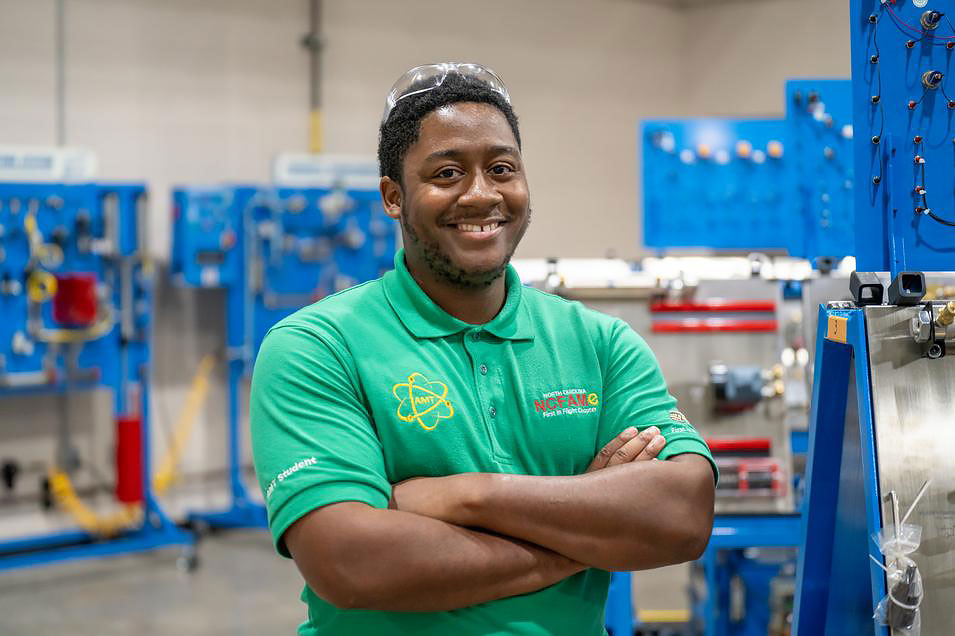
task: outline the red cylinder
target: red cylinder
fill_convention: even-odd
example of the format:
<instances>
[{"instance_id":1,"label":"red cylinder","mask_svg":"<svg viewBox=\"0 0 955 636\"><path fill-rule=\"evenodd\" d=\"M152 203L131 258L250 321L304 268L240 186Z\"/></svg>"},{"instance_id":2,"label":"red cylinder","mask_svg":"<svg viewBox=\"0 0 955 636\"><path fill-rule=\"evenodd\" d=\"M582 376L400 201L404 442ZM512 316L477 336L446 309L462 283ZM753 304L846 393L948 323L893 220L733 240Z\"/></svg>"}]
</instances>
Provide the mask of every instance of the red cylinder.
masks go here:
<instances>
[{"instance_id":1,"label":"red cylinder","mask_svg":"<svg viewBox=\"0 0 955 636\"><path fill-rule=\"evenodd\" d=\"M129 504L139 503L143 501L144 492L142 427L139 416L123 416L117 418L116 441L116 497L118 501Z\"/></svg>"},{"instance_id":2,"label":"red cylinder","mask_svg":"<svg viewBox=\"0 0 955 636\"><path fill-rule=\"evenodd\" d=\"M56 274L57 286L53 301L53 317L56 322L65 326L78 327L90 326L95 323L97 315L96 286L96 275L89 273Z\"/></svg>"}]
</instances>

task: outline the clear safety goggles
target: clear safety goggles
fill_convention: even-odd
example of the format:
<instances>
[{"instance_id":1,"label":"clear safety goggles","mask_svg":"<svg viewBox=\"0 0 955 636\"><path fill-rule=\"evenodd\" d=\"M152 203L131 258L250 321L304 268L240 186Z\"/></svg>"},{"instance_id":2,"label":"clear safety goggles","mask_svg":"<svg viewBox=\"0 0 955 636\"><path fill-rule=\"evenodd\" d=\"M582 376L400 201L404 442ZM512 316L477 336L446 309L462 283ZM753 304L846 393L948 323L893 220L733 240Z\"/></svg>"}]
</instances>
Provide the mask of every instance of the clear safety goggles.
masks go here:
<instances>
[{"instance_id":1,"label":"clear safety goggles","mask_svg":"<svg viewBox=\"0 0 955 636\"><path fill-rule=\"evenodd\" d=\"M433 90L441 85L449 75L456 74L464 78L477 80L486 85L491 90L499 94L510 105L509 94L501 78L492 70L480 64L447 62L419 66L412 68L400 77L394 84L388 94L382 118L382 124L386 121L395 106L401 99Z\"/></svg>"}]
</instances>

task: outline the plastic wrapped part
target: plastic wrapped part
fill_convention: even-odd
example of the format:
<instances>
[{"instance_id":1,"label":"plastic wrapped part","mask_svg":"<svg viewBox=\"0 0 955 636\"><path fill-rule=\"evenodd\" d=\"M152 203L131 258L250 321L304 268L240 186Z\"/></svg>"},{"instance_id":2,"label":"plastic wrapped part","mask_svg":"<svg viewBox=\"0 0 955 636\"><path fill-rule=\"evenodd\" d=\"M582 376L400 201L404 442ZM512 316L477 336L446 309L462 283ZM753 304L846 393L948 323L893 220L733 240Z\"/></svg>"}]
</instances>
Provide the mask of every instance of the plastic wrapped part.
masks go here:
<instances>
[{"instance_id":1,"label":"plastic wrapped part","mask_svg":"<svg viewBox=\"0 0 955 636\"><path fill-rule=\"evenodd\" d=\"M917 550L920 544L922 531L921 526L910 524L901 524L898 528L892 527L883 528L875 539L886 559L908 555Z\"/></svg>"},{"instance_id":2,"label":"plastic wrapped part","mask_svg":"<svg viewBox=\"0 0 955 636\"><path fill-rule=\"evenodd\" d=\"M923 595L922 579L917 565L909 557L901 556L893 563L894 567L888 568L886 577L889 594L879 602L874 616L878 623L892 628L894 634L901 634L905 636L919 636L921 624L919 609Z\"/></svg>"},{"instance_id":3,"label":"plastic wrapped part","mask_svg":"<svg viewBox=\"0 0 955 636\"><path fill-rule=\"evenodd\" d=\"M920 608L924 591L918 566L909 556L919 548L922 535L921 525L905 523L926 491L930 482L926 480L905 515L900 519L898 499L894 491L889 492L889 500L891 504L892 524L883 528L873 539L884 557L885 565L872 558L886 573L887 594L877 605L874 617L878 624L890 627L893 633L905 636L920 636Z\"/></svg>"}]
</instances>

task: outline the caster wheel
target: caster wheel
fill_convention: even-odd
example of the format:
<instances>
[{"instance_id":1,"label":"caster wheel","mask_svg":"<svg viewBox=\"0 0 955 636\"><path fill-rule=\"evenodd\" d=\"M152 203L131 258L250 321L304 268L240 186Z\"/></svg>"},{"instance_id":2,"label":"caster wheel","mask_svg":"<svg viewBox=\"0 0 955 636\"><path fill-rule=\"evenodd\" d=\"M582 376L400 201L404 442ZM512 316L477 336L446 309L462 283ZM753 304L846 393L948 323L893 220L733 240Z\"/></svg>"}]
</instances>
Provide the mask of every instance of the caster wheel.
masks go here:
<instances>
[{"instance_id":1,"label":"caster wheel","mask_svg":"<svg viewBox=\"0 0 955 636\"><path fill-rule=\"evenodd\" d=\"M182 553L176 560L176 567L181 572L189 574L193 573L199 568L199 558L197 550L193 547L189 547L184 549Z\"/></svg>"}]
</instances>

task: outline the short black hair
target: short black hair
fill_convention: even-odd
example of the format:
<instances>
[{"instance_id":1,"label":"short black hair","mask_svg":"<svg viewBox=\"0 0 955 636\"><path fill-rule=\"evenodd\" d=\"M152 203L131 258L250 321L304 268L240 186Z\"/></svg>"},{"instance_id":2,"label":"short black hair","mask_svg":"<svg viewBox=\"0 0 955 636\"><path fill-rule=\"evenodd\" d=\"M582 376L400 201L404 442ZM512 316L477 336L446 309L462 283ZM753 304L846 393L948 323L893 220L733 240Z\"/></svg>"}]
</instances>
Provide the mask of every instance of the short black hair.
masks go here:
<instances>
[{"instance_id":1,"label":"short black hair","mask_svg":"<svg viewBox=\"0 0 955 636\"><path fill-rule=\"evenodd\" d=\"M521 143L517 117L509 103L498 93L479 80L452 73L447 76L440 86L428 91L406 97L397 102L385 122L380 125L379 134L378 156L380 175L389 177L401 186L403 161L407 151L418 139L421 120L432 111L447 105L464 102L491 104L505 116L520 149Z\"/></svg>"}]
</instances>

